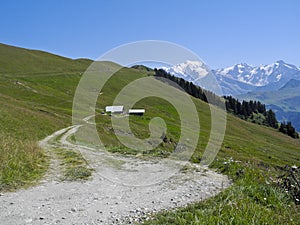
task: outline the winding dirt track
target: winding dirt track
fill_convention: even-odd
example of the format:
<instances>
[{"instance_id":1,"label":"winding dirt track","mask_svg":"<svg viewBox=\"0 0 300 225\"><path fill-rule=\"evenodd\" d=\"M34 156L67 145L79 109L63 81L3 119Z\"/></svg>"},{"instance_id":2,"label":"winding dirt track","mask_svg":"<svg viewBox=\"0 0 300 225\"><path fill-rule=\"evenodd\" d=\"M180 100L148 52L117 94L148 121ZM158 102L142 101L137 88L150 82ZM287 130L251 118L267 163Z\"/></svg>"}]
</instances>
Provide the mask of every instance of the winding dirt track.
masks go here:
<instances>
[{"instance_id":1,"label":"winding dirt track","mask_svg":"<svg viewBox=\"0 0 300 225\"><path fill-rule=\"evenodd\" d=\"M176 171L177 166L182 166L182 162L164 161L155 158L147 159L136 157L127 157L114 154L89 146L83 146L69 142L69 137L78 131L83 125L75 125L57 131L40 142L40 146L46 150L53 157L49 171L39 185L12 193L7 193L0 195L0 225L9 224L13 225L24 224L128 224L148 218L151 213L182 206L208 198L218 193L231 184L227 177L197 165L188 163L188 169ZM91 179L84 182L61 182L60 165L50 151L55 147L65 148L80 152L89 163L89 166L95 170ZM90 116L84 119L88 125Z\"/></svg>"}]
</instances>

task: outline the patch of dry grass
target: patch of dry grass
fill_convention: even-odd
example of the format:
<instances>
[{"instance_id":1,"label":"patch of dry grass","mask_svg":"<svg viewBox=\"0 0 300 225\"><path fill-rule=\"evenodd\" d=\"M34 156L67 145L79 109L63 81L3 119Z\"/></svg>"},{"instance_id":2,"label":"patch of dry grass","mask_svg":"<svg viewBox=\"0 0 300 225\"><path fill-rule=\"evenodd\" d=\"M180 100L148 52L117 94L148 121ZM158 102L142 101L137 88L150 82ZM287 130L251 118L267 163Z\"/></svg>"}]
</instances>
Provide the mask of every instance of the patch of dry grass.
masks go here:
<instances>
[{"instance_id":1,"label":"patch of dry grass","mask_svg":"<svg viewBox=\"0 0 300 225\"><path fill-rule=\"evenodd\" d=\"M26 186L31 184L43 175L47 168L47 158L36 142L28 140L22 141L8 135L0 133L0 190L10 190L18 188L20 186Z\"/></svg>"}]
</instances>

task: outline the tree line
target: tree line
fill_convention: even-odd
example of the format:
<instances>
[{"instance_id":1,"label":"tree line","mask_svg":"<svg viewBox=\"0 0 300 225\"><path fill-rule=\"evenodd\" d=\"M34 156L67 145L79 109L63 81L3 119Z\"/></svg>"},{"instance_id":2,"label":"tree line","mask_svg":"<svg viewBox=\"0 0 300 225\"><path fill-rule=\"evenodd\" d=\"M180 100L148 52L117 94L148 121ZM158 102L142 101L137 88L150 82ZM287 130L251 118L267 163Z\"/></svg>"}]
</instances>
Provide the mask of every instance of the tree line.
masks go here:
<instances>
[{"instance_id":1,"label":"tree line","mask_svg":"<svg viewBox=\"0 0 300 225\"><path fill-rule=\"evenodd\" d=\"M275 114L271 109L267 110L265 105L263 104L259 101L254 101L250 100L249 102L247 101L243 101L241 102L231 96L224 96L226 106L226 110L236 115L245 120L251 119L250 120L255 123L256 121L254 118L254 114L262 114L261 121L262 119L262 124L268 126L278 129L278 122Z\"/></svg>"},{"instance_id":2,"label":"tree line","mask_svg":"<svg viewBox=\"0 0 300 225\"><path fill-rule=\"evenodd\" d=\"M284 122L280 124L279 131L290 136L294 138L299 138L299 134L298 133L292 125L290 121L288 122Z\"/></svg>"},{"instance_id":3,"label":"tree line","mask_svg":"<svg viewBox=\"0 0 300 225\"><path fill-rule=\"evenodd\" d=\"M240 102L239 100L234 98L231 96L224 96L222 98L210 91L205 90L191 82L187 81L182 78L177 77L169 73L162 69L156 69L155 67L154 72L156 77L161 77L165 78L174 82L178 85L185 91L189 94L196 98L200 99L205 102L218 106L222 106L225 102L226 110L231 113L241 118L241 119L248 120L254 123L257 123L277 129L279 128L279 131L294 138L300 138L297 132L290 122L284 122L279 125L274 111L270 110L272 109L267 110L265 105L259 101L252 101L254 100ZM259 117L259 121L255 119Z\"/></svg>"},{"instance_id":4,"label":"tree line","mask_svg":"<svg viewBox=\"0 0 300 225\"><path fill-rule=\"evenodd\" d=\"M236 99L231 96L224 96L227 111L228 111L236 115L245 120L249 120L254 123L257 123L257 120L255 118L255 114L257 118L257 116L262 115L262 117L260 117L261 121L262 124L271 127L275 129L279 129L279 131L293 138L299 138L298 132L295 129L292 125L290 121L288 122L282 122L279 127L279 124L277 120L275 112L271 110L272 109L267 110L265 104L263 104L259 101L252 101L254 100L240 102L240 101Z\"/></svg>"},{"instance_id":5,"label":"tree line","mask_svg":"<svg viewBox=\"0 0 300 225\"><path fill-rule=\"evenodd\" d=\"M205 102L218 106L224 105L224 103L220 97L212 92L201 88L193 83L185 80L185 79L177 77L169 73L162 69L158 69L154 69L155 74L154 76L158 77L162 77L172 81L178 85L180 87L186 92L196 98L198 98Z\"/></svg>"}]
</instances>

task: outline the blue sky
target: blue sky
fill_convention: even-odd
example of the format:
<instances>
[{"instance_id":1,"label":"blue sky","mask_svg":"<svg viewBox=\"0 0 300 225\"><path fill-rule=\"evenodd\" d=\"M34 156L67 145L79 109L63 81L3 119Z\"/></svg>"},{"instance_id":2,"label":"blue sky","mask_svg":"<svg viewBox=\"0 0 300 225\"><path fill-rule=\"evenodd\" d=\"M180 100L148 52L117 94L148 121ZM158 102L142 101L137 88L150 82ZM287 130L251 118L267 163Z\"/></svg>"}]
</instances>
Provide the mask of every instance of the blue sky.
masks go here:
<instances>
[{"instance_id":1,"label":"blue sky","mask_svg":"<svg viewBox=\"0 0 300 225\"><path fill-rule=\"evenodd\" d=\"M249 1L243 0L200 0L196 1L186 0L179 1L157 0L145 1L139 0L123 0L97 1L87 0L81 1L77 0L28 0L24 1L10 0L2 0L0 10L0 42L21 47L44 50L61 55L73 58L85 57L94 59L111 49L125 43L142 40L161 40L173 42L186 47L198 54L210 67L215 68L230 66L236 63L245 62L252 65L267 64L282 59L290 63L300 66L300 0L253 0Z\"/></svg>"}]
</instances>

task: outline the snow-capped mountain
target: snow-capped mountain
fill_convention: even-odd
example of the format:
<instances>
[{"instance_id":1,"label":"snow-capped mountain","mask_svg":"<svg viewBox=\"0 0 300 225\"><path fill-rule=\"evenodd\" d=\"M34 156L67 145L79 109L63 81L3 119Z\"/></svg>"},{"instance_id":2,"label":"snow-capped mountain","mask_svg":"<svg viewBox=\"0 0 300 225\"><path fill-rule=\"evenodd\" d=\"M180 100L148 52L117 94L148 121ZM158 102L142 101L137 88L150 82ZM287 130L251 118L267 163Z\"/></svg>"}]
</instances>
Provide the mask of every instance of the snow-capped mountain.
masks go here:
<instances>
[{"instance_id":1,"label":"snow-capped mountain","mask_svg":"<svg viewBox=\"0 0 300 225\"><path fill-rule=\"evenodd\" d=\"M224 69L219 69L213 71L216 76L226 95L231 95L235 96L240 94L244 94L253 91L270 91L277 90L286 84L289 80L294 79L300 79L300 69L294 65L285 63L285 62L281 60L274 63L267 65L254 66L250 66L244 63L235 65ZM232 86L229 84L236 84L236 86ZM246 83L247 84L246 88L244 88Z\"/></svg>"},{"instance_id":2,"label":"snow-capped mountain","mask_svg":"<svg viewBox=\"0 0 300 225\"><path fill-rule=\"evenodd\" d=\"M276 62L269 65L262 65L253 67L248 65L244 63L235 65L224 69L218 69L213 72L218 76L222 76L258 87L269 85L271 83L278 83L276 82L285 83L291 79L296 78L294 76L300 77L300 68L290 64L285 63L285 62L281 60Z\"/></svg>"},{"instance_id":3,"label":"snow-capped mountain","mask_svg":"<svg viewBox=\"0 0 300 225\"><path fill-rule=\"evenodd\" d=\"M173 75L184 79L191 82L195 82L203 78L208 75L210 71L206 66L205 64L199 61L188 61L190 60L187 61L169 68L167 67L165 67L161 68Z\"/></svg>"},{"instance_id":4,"label":"snow-capped mountain","mask_svg":"<svg viewBox=\"0 0 300 225\"><path fill-rule=\"evenodd\" d=\"M171 74L172 74L177 77L182 78L199 86L200 86L205 89L213 92L218 95L222 95L222 90L215 77L211 70L203 63L199 61L187 61L169 68L165 67L161 68L163 69Z\"/></svg>"},{"instance_id":5,"label":"snow-capped mountain","mask_svg":"<svg viewBox=\"0 0 300 225\"><path fill-rule=\"evenodd\" d=\"M251 66L245 63L237 64L227 68L211 70L222 89L224 95L231 95L235 96L253 91L258 91L277 90L286 84L289 80L293 79L300 80L300 68L294 65L286 63L281 60L268 65ZM197 61L187 61L169 68L162 68L174 75L185 79L205 88L207 88L203 84L203 78L207 77L208 74L211 74L209 68L204 63Z\"/></svg>"}]
</instances>

